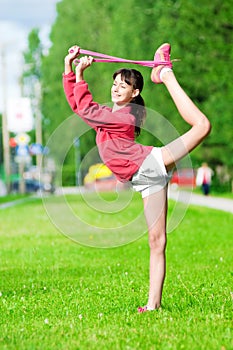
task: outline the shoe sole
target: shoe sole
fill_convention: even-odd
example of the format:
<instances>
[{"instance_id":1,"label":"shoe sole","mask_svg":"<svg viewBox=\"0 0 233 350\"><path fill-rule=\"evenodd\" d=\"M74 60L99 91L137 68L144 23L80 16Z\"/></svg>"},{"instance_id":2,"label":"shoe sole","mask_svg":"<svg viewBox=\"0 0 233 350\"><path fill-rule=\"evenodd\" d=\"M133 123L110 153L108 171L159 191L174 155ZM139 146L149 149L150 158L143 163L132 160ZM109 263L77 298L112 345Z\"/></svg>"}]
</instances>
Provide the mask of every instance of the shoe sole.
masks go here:
<instances>
[{"instance_id":1,"label":"shoe sole","mask_svg":"<svg viewBox=\"0 0 233 350\"><path fill-rule=\"evenodd\" d=\"M151 80L156 84L161 84L163 83L159 77L160 72L162 68L167 66L171 68L172 66L171 62L168 63L170 64L163 64L153 68L151 74ZM156 61L156 55L159 55L159 61L166 61L165 58L164 52L162 52L166 50L162 50L166 47L168 48L168 53L170 56L171 47L169 43L163 43L156 51L154 57L154 61Z\"/></svg>"}]
</instances>

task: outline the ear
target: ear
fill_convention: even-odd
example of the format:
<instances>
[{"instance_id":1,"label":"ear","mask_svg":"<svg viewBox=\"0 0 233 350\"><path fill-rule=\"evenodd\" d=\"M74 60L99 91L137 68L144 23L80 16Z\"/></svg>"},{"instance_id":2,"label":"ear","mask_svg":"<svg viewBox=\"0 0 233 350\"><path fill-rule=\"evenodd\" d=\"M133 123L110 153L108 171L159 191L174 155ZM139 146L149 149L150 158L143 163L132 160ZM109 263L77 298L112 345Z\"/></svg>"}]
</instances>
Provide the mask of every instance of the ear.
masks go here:
<instances>
[{"instance_id":1,"label":"ear","mask_svg":"<svg viewBox=\"0 0 233 350\"><path fill-rule=\"evenodd\" d=\"M133 99L134 98L140 94L140 93L139 89L135 89L132 94Z\"/></svg>"}]
</instances>

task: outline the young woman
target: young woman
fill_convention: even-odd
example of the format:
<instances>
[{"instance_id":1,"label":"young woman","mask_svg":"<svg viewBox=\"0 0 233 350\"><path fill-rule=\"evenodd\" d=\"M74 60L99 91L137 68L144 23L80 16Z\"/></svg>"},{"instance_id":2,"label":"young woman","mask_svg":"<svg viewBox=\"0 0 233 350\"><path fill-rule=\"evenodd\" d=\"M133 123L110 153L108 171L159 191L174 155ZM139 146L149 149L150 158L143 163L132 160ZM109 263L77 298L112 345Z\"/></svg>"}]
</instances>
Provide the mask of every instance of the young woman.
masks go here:
<instances>
[{"instance_id":1,"label":"young woman","mask_svg":"<svg viewBox=\"0 0 233 350\"><path fill-rule=\"evenodd\" d=\"M211 128L210 123L206 117L195 105L180 86L172 70L172 63L170 59L170 52L171 48L169 44L163 44L157 50L154 58L155 66L152 70L151 79L156 84L164 84L168 90L182 118L191 126L188 132L170 143L159 148L137 144L135 140L135 135L139 134L145 115L144 102L140 94L143 88L143 76L135 69L121 69L114 73L111 94L113 105L112 109L94 102L92 96L84 79L84 71L94 62L92 57L81 57L74 73L72 69L72 61L79 56L80 48L76 45L71 47L68 54L65 58L65 67L63 77L63 84L66 97L72 110L96 131L96 141L102 160L112 171L120 181L131 181L133 188L141 193L143 199L145 216L148 228L150 253L150 277L148 301L146 305L137 309L140 313L157 309L161 306L162 292L165 275L166 263L165 253L166 245L167 188L167 184L170 178L170 170L175 166L176 162L193 150L209 133ZM162 61L163 65L155 65Z\"/></svg>"}]
</instances>

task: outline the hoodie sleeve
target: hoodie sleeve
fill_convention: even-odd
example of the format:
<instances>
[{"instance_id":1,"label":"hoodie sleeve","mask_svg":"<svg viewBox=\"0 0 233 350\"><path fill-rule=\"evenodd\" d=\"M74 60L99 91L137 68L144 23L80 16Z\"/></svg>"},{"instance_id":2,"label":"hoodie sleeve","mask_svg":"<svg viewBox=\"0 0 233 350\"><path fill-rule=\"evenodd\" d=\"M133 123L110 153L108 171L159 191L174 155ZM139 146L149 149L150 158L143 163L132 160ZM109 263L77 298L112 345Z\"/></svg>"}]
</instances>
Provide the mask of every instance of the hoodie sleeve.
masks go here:
<instances>
[{"instance_id":1,"label":"hoodie sleeve","mask_svg":"<svg viewBox=\"0 0 233 350\"><path fill-rule=\"evenodd\" d=\"M93 97L88 88L88 84L83 80L77 83L76 84L74 71L68 74L63 74L63 85L66 97L67 100L73 112L83 119L88 125L96 130L103 127L113 132L115 130L119 133L120 130L123 133L129 130L134 129L135 123L135 118L130 112L131 108L125 108L119 111L113 113L111 108L99 104L93 101ZM134 132L132 133L131 138L133 138Z\"/></svg>"},{"instance_id":2,"label":"hoodie sleeve","mask_svg":"<svg viewBox=\"0 0 233 350\"><path fill-rule=\"evenodd\" d=\"M68 75L63 74L63 86L66 98L73 112L80 116L85 122L93 128L95 128L102 125L103 123L106 124L106 117L107 119L106 113L111 115L111 109L105 106L102 106L97 103L93 101L93 97L88 88L88 84L84 80L77 83L76 84L74 71L67 74Z\"/></svg>"}]
</instances>

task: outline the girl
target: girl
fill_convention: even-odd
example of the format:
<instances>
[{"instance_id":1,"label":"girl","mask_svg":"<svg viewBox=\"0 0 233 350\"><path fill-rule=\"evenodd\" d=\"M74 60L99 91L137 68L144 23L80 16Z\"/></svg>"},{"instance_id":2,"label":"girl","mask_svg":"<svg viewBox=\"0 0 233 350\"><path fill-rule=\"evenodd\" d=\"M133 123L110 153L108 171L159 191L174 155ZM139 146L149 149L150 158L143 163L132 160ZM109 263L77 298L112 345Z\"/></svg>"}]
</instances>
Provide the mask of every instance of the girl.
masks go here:
<instances>
[{"instance_id":1,"label":"girl","mask_svg":"<svg viewBox=\"0 0 233 350\"><path fill-rule=\"evenodd\" d=\"M171 176L170 171L175 166L176 162L193 150L209 133L211 128L210 123L206 117L195 105L180 86L172 70L172 63L170 59L170 44L165 43L157 49L154 58L155 65L151 73L151 79L156 84L164 83L181 116L191 127L185 134L168 144L159 148L137 144L134 137L140 133L140 128L145 118L145 111L144 102L141 96L141 92L143 88L143 77L136 69L120 69L113 74L113 82L111 93L113 105L112 109L93 102L92 96L84 79L84 71L93 63L93 58L85 56L80 59L74 73L72 69L72 61L79 56L80 48L76 45L71 47L68 54L65 58L65 67L63 75L63 84L66 97L71 109L96 131L96 141L102 161L107 165L120 181L130 181L134 189L140 192L143 198L144 212L148 229L150 253L150 277L148 301L146 305L137 309L140 313L157 309L161 306L162 292L165 275L166 261L165 255L166 239L167 193L167 184Z\"/></svg>"}]
</instances>

